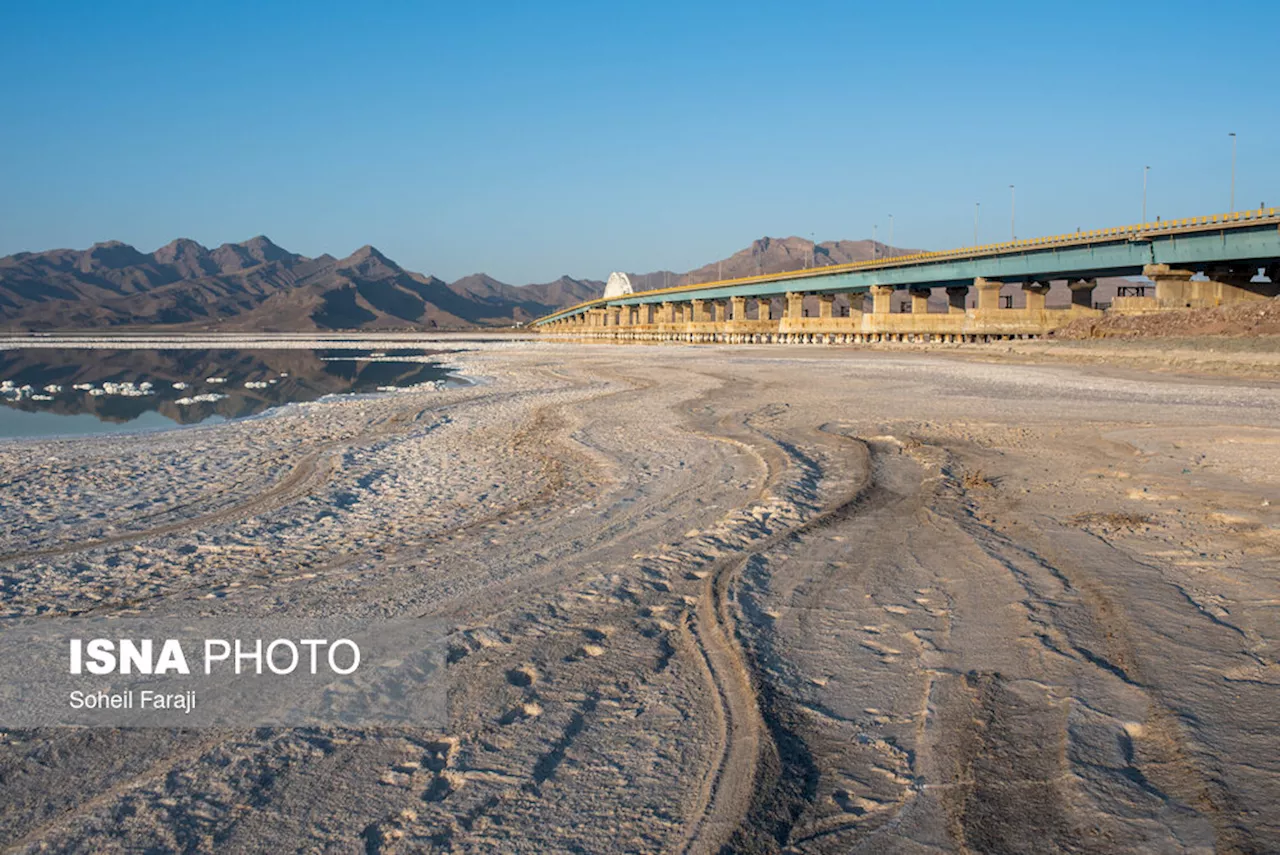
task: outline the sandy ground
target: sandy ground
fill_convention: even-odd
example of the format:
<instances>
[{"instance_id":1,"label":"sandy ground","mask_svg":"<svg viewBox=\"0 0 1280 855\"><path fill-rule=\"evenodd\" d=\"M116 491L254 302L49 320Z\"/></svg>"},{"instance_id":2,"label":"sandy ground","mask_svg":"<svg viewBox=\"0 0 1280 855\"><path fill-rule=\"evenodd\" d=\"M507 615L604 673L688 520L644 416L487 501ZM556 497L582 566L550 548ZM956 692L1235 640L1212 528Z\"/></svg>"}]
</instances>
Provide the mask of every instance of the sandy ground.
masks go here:
<instances>
[{"instance_id":1,"label":"sandy ground","mask_svg":"<svg viewBox=\"0 0 1280 855\"><path fill-rule=\"evenodd\" d=\"M1030 354L856 351L843 349L590 346L471 342L451 360L479 385L290 407L271 417L159 435L0 444L0 615L56 617L71 614L436 616L449 622L452 691L449 731L321 729L236 731L9 731L0 736L0 837L7 852L1264 852L1280 850L1280 561L1280 387L1269 380L1142 371L1138 362L1054 363Z\"/></svg>"}]
</instances>

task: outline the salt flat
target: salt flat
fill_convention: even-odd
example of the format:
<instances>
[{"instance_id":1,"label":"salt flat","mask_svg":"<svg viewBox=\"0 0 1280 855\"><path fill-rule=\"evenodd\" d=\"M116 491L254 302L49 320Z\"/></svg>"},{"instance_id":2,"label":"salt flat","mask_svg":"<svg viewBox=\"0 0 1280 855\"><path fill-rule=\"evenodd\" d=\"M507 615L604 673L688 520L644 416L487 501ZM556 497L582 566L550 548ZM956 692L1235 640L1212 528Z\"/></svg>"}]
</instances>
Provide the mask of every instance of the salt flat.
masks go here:
<instances>
[{"instance_id":1,"label":"salt flat","mask_svg":"<svg viewBox=\"0 0 1280 855\"><path fill-rule=\"evenodd\" d=\"M0 742L0 836L8 851L639 852L1056 852L1259 852L1280 849L1280 736L1275 729L1280 653L1280 387L1264 379L1174 375L999 352L864 351L834 348L597 346L470 340L441 356L476 385L289 406L262 418L161 434L0 443L0 614L13 619L84 614L433 616L450 625L451 724L447 731L318 728L239 731L7 731Z\"/></svg>"}]
</instances>

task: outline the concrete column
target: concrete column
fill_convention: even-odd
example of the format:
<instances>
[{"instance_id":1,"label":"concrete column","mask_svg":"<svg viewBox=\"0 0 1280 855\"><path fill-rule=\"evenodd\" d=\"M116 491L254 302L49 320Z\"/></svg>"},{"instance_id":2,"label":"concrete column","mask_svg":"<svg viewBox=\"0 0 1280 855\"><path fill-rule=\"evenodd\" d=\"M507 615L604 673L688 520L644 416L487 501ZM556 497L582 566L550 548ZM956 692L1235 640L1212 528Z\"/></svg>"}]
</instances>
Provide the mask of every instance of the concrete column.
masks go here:
<instances>
[{"instance_id":1,"label":"concrete column","mask_svg":"<svg viewBox=\"0 0 1280 855\"><path fill-rule=\"evenodd\" d=\"M873 300L873 314L889 314L891 311L891 302L894 291L894 286L888 285L873 285L870 289Z\"/></svg>"},{"instance_id":2,"label":"concrete column","mask_svg":"<svg viewBox=\"0 0 1280 855\"><path fill-rule=\"evenodd\" d=\"M696 323L706 321L706 301L699 299L690 300L692 316L691 320Z\"/></svg>"},{"instance_id":3,"label":"concrete column","mask_svg":"<svg viewBox=\"0 0 1280 855\"><path fill-rule=\"evenodd\" d=\"M1161 308L1185 308L1204 304L1203 290L1198 283L1190 282L1194 271L1172 268L1165 264L1154 264L1143 267L1143 275L1155 283L1157 305Z\"/></svg>"},{"instance_id":4,"label":"concrete column","mask_svg":"<svg viewBox=\"0 0 1280 855\"><path fill-rule=\"evenodd\" d=\"M758 314L758 320L765 321L771 320L772 302L772 298L764 297L757 300Z\"/></svg>"},{"instance_id":5,"label":"concrete column","mask_svg":"<svg viewBox=\"0 0 1280 855\"><path fill-rule=\"evenodd\" d=\"M930 295L930 289L926 288L913 288L909 290L911 301L911 314L928 314L928 299Z\"/></svg>"},{"instance_id":6,"label":"concrete column","mask_svg":"<svg viewBox=\"0 0 1280 855\"><path fill-rule=\"evenodd\" d=\"M736 296L730 298L730 302L732 318L732 322L737 323L747 320L747 297Z\"/></svg>"},{"instance_id":7,"label":"concrete column","mask_svg":"<svg viewBox=\"0 0 1280 855\"><path fill-rule=\"evenodd\" d=\"M1087 308L1093 308L1093 293L1097 283L1096 279L1079 279L1068 281L1068 286L1071 292L1072 305Z\"/></svg>"},{"instance_id":8,"label":"concrete column","mask_svg":"<svg viewBox=\"0 0 1280 855\"><path fill-rule=\"evenodd\" d=\"M835 295L831 294L819 295L819 318L828 319L833 318L833 310Z\"/></svg>"},{"instance_id":9,"label":"concrete column","mask_svg":"<svg viewBox=\"0 0 1280 855\"><path fill-rule=\"evenodd\" d=\"M977 310L982 311L996 311L999 307L999 297L1003 282L985 279L977 276L974 281L974 287L977 292Z\"/></svg>"},{"instance_id":10,"label":"concrete column","mask_svg":"<svg viewBox=\"0 0 1280 855\"><path fill-rule=\"evenodd\" d=\"M661 322L670 323L674 323L676 319L676 308L674 302L663 302L660 307L660 316Z\"/></svg>"},{"instance_id":11,"label":"concrete column","mask_svg":"<svg viewBox=\"0 0 1280 855\"><path fill-rule=\"evenodd\" d=\"M850 312L850 316L854 317L861 314L864 306L865 294L862 292L851 292L846 295L849 302Z\"/></svg>"},{"instance_id":12,"label":"concrete column","mask_svg":"<svg viewBox=\"0 0 1280 855\"><path fill-rule=\"evenodd\" d=\"M618 306L612 306L607 308L606 317L606 325L616 327L621 325L621 317L622 307Z\"/></svg>"},{"instance_id":13,"label":"concrete column","mask_svg":"<svg viewBox=\"0 0 1280 855\"><path fill-rule=\"evenodd\" d=\"M951 314L964 314L966 311L966 304L969 291L969 286L953 286L945 288L948 300L948 312Z\"/></svg>"},{"instance_id":14,"label":"concrete column","mask_svg":"<svg viewBox=\"0 0 1280 855\"><path fill-rule=\"evenodd\" d=\"M788 292L786 295L786 303L785 314L786 318L793 320L803 318L803 294L798 292Z\"/></svg>"},{"instance_id":15,"label":"concrete column","mask_svg":"<svg viewBox=\"0 0 1280 855\"><path fill-rule=\"evenodd\" d=\"M1025 296L1027 310L1044 310L1045 306L1046 296L1050 288L1050 283L1046 282L1029 282L1022 285Z\"/></svg>"},{"instance_id":16,"label":"concrete column","mask_svg":"<svg viewBox=\"0 0 1280 855\"><path fill-rule=\"evenodd\" d=\"M716 320L721 323L723 323L729 320L729 304L727 300L719 300L715 302Z\"/></svg>"}]
</instances>

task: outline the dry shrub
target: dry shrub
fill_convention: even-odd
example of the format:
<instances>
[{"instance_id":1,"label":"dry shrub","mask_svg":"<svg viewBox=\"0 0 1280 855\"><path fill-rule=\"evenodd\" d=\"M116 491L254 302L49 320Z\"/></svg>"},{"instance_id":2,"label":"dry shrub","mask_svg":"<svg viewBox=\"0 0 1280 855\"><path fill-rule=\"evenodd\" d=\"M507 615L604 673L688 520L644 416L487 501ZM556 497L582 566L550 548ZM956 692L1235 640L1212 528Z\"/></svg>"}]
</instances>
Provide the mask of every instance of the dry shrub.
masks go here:
<instances>
[{"instance_id":1,"label":"dry shrub","mask_svg":"<svg viewBox=\"0 0 1280 855\"><path fill-rule=\"evenodd\" d=\"M1147 515L1129 512L1089 512L1077 514L1070 518L1070 522L1079 526L1096 526L1112 528L1134 528L1145 525L1150 524L1151 518Z\"/></svg>"},{"instance_id":2,"label":"dry shrub","mask_svg":"<svg viewBox=\"0 0 1280 855\"><path fill-rule=\"evenodd\" d=\"M966 489L988 489L993 488L996 484L995 479L990 478L985 474L984 470L979 469L971 471L965 473L961 480L961 485Z\"/></svg>"}]
</instances>

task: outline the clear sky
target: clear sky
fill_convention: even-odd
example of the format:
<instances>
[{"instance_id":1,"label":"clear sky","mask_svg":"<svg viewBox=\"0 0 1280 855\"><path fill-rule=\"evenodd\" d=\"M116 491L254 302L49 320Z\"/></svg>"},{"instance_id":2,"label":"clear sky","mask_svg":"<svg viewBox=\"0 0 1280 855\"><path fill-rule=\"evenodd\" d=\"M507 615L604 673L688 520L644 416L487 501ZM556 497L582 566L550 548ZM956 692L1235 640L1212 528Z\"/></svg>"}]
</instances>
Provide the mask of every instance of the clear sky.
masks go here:
<instances>
[{"instance_id":1,"label":"clear sky","mask_svg":"<svg viewBox=\"0 0 1280 855\"><path fill-rule=\"evenodd\" d=\"M916 2L718 3L672 0L641 2L54 2L6 0L0 14L0 254L120 239L148 252L180 235L211 245L264 233L293 252L344 255L369 242L406 267L450 279L481 270L513 284L622 270L688 269L734 252L762 235L837 238L887 237L891 213L896 245L937 249L972 243L975 202L981 202L980 241L1008 239L1011 183L1016 185L1017 232L1024 237L1140 220L1143 166L1150 165L1148 219L1221 212L1229 205L1232 131L1238 134L1237 208L1280 204L1280 105L1275 38L1280 29L1280 2Z\"/></svg>"}]
</instances>

